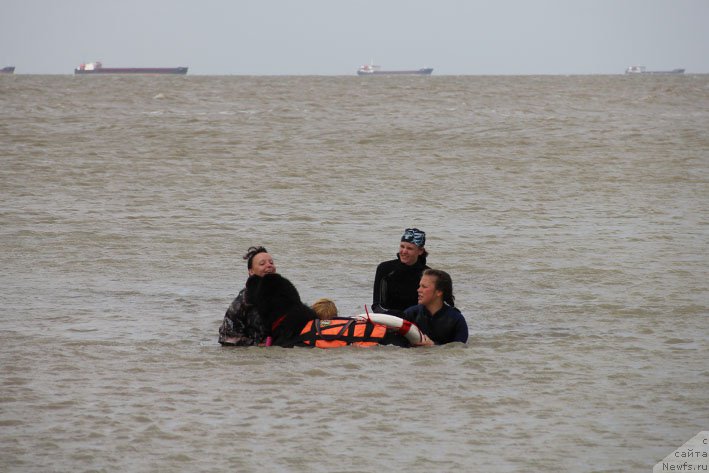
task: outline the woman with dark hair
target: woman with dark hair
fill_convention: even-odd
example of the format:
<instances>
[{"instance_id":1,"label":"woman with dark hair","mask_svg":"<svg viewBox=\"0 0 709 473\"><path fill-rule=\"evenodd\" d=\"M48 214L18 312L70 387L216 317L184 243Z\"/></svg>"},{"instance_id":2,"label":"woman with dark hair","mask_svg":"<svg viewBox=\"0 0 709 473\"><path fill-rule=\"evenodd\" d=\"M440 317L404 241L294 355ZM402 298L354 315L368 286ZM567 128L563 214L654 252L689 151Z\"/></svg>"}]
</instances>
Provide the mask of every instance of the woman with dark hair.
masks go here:
<instances>
[{"instance_id":1,"label":"woman with dark hair","mask_svg":"<svg viewBox=\"0 0 709 473\"><path fill-rule=\"evenodd\" d=\"M405 310L402 317L416 325L434 344L439 345L454 342L467 343L468 335L468 328L466 320L462 314L454 305L454 300L452 280L449 274L440 270L426 269L421 277L418 289L418 304Z\"/></svg>"},{"instance_id":2,"label":"woman with dark hair","mask_svg":"<svg viewBox=\"0 0 709 473\"><path fill-rule=\"evenodd\" d=\"M417 304L417 288L423 271L428 268L426 261L428 254L425 248L426 237L424 232L416 228L407 228L402 235L396 259L380 263L376 270L373 291L373 299L372 308L373 312L399 316L409 307Z\"/></svg>"},{"instance_id":3,"label":"woman with dark hair","mask_svg":"<svg viewBox=\"0 0 709 473\"><path fill-rule=\"evenodd\" d=\"M248 300L246 288L242 288L227 310L219 330L219 343L223 345L236 345L241 346L256 345L264 343L268 334L254 305ZM276 267L271 256L263 246L251 246L243 257L247 264L248 275L264 276L266 274L276 273Z\"/></svg>"}]
</instances>

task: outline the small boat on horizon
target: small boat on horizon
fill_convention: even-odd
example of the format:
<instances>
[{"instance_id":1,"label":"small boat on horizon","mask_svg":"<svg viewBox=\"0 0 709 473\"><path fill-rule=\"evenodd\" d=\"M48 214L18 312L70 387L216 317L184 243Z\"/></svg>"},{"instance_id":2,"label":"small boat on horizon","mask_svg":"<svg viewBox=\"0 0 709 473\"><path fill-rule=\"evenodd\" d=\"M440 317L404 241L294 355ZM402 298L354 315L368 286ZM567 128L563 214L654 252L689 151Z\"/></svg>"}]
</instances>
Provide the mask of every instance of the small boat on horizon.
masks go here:
<instances>
[{"instance_id":1,"label":"small boat on horizon","mask_svg":"<svg viewBox=\"0 0 709 473\"><path fill-rule=\"evenodd\" d=\"M625 70L625 74L684 74L685 69L679 68L671 70L661 71L648 71L645 66L641 66L633 65L635 66L630 66Z\"/></svg>"},{"instance_id":2,"label":"small boat on horizon","mask_svg":"<svg viewBox=\"0 0 709 473\"><path fill-rule=\"evenodd\" d=\"M101 62L96 61L79 65L78 67L74 69L74 73L78 75L93 74L141 74L154 75L171 74L184 75L188 72L188 67L171 67L167 68L163 67L157 68L104 68Z\"/></svg>"},{"instance_id":3,"label":"small boat on horizon","mask_svg":"<svg viewBox=\"0 0 709 473\"><path fill-rule=\"evenodd\" d=\"M415 70L381 70L381 66L371 63L360 66L356 74L360 76L381 75L431 75L434 68L423 68Z\"/></svg>"},{"instance_id":4,"label":"small boat on horizon","mask_svg":"<svg viewBox=\"0 0 709 473\"><path fill-rule=\"evenodd\" d=\"M0 74L14 74L15 68L15 66L7 66L0 69Z\"/></svg>"}]
</instances>

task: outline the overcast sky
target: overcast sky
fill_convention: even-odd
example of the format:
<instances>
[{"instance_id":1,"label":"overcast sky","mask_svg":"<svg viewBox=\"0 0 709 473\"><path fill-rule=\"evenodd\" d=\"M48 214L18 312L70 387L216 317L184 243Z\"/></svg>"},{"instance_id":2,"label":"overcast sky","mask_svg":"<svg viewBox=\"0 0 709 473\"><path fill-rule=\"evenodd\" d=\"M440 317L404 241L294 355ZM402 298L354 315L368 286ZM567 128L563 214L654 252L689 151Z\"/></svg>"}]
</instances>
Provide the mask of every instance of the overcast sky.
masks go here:
<instances>
[{"instance_id":1,"label":"overcast sky","mask_svg":"<svg viewBox=\"0 0 709 473\"><path fill-rule=\"evenodd\" d=\"M435 75L464 74L621 74L629 64L645 65L650 69L686 68L687 73L709 73L709 0L245 0L0 0L0 66L15 65L17 74L70 74L79 63L98 60L113 67L188 66L190 74L321 75L352 75L358 66L373 60L387 69L433 67Z\"/></svg>"}]
</instances>

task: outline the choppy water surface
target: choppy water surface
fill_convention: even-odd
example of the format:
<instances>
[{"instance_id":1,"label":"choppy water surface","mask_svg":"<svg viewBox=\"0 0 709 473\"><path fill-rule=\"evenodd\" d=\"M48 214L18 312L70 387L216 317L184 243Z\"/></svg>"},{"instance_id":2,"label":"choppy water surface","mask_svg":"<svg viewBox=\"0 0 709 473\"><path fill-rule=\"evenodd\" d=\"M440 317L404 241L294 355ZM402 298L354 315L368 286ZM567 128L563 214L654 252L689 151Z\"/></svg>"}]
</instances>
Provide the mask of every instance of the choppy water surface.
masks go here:
<instances>
[{"instance_id":1,"label":"choppy water surface","mask_svg":"<svg viewBox=\"0 0 709 473\"><path fill-rule=\"evenodd\" d=\"M0 313L0 465L2 471L281 471L285 472L434 471L648 471L663 457L709 425L709 298L707 293L709 236L709 77L548 76L544 77L87 77L18 75L0 78L0 250L2 298ZM360 313L370 302L375 265L394 256L402 229L414 225L428 232L429 265L452 273L458 304L470 323L469 345L405 350L393 348L324 350L265 348L227 349L216 343L220 318L247 276L240 257L251 244L266 244L282 273L294 282L306 303L323 296L334 298L343 314Z\"/></svg>"}]
</instances>

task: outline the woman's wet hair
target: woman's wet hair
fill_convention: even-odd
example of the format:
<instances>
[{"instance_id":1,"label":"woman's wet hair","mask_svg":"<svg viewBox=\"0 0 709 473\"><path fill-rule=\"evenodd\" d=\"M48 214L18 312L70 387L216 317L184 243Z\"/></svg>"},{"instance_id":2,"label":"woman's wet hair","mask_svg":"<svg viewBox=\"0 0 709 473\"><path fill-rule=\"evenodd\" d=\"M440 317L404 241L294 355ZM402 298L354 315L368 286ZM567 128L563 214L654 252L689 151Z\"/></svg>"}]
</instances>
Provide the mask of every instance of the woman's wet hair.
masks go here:
<instances>
[{"instance_id":1,"label":"woman's wet hair","mask_svg":"<svg viewBox=\"0 0 709 473\"><path fill-rule=\"evenodd\" d=\"M246 254L242 258L247 261L247 269L252 269L252 264L254 256L260 253L266 253L268 252L266 248L262 246L253 246L248 249Z\"/></svg>"},{"instance_id":2,"label":"woman's wet hair","mask_svg":"<svg viewBox=\"0 0 709 473\"><path fill-rule=\"evenodd\" d=\"M443 301L450 306L454 308L454 300L452 280L449 274L445 271L434 269L426 269L423 273L423 275L435 278L435 281L434 285L436 290L442 291L443 295Z\"/></svg>"}]
</instances>

